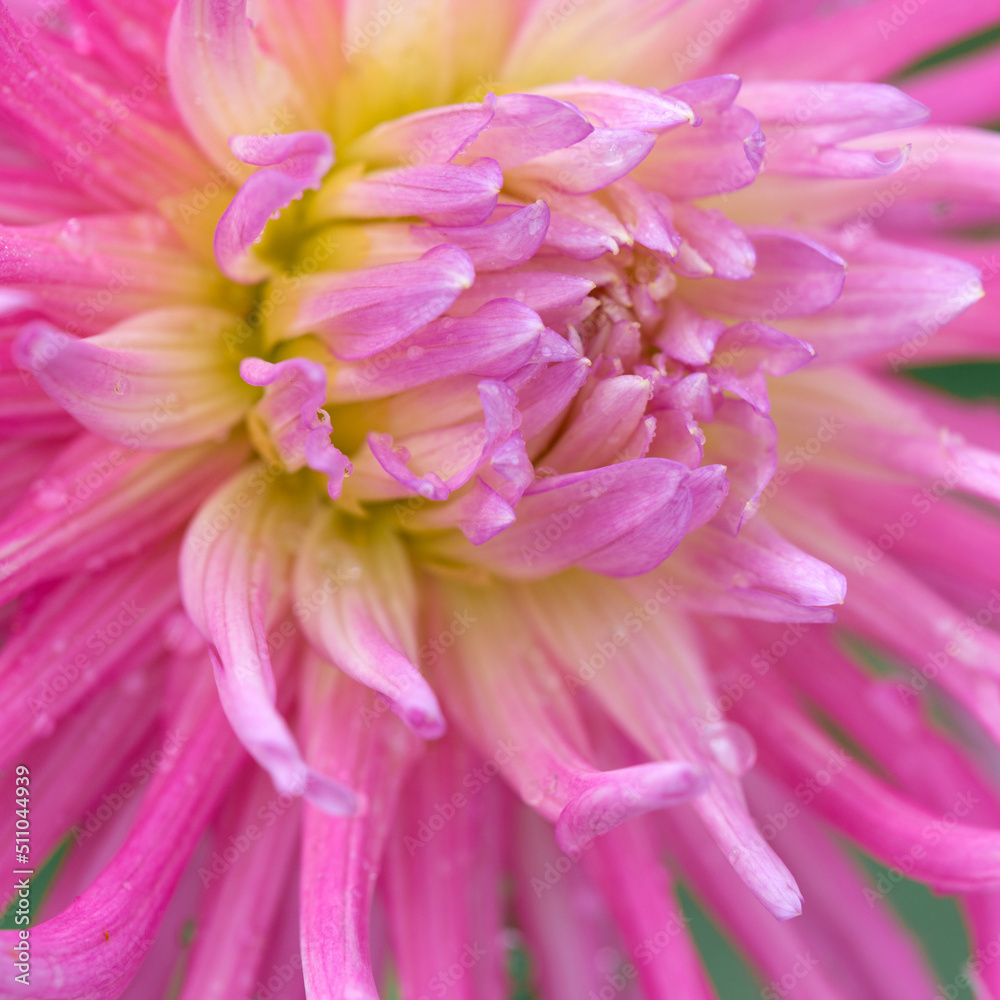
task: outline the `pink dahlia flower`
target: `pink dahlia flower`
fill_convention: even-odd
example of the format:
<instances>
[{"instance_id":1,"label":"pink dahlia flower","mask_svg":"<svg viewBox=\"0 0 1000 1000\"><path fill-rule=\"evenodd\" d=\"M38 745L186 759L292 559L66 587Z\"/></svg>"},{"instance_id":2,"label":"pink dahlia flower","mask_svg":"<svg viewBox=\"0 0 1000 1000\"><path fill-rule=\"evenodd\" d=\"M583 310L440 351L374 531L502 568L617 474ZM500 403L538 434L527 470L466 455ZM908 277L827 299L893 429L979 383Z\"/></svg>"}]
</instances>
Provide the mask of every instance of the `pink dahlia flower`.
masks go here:
<instances>
[{"instance_id":1,"label":"pink dahlia flower","mask_svg":"<svg viewBox=\"0 0 1000 1000\"><path fill-rule=\"evenodd\" d=\"M975 949L965 978L982 998L1000 995L1000 640L998 412L946 401L897 376L908 361L996 354L996 225L1000 220L1000 136L971 126L1000 119L1000 53L991 48L909 77L901 90L882 82L930 51L989 27L999 11L987 0L792 3L788 0L511 0L505 3L294 0L245 0L22 0L0 13L0 307L2 403L0 754L11 779L0 814L11 884L0 998L506 998L509 951L522 950L539 998L706 998L714 994L676 894L682 884L738 948L767 999L930 1000L940 986L887 896L904 876L960 898ZM61 845L65 859L45 900L34 876ZM849 843L886 866L873 881Z\"/></svg>"}]
</instances>

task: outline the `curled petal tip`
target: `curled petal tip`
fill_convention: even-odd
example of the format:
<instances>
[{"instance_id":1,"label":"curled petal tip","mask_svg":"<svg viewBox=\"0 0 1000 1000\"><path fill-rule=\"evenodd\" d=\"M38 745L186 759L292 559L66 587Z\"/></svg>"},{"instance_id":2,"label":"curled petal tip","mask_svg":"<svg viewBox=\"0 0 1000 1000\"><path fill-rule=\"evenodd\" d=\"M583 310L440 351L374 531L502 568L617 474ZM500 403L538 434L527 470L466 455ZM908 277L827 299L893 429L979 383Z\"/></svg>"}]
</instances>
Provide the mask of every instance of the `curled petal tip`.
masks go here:
<instances>
[{"instance_id":1,"label":"curled petal tip","mask_svg":"<svg viewBox=\"0 0 1000 1000\"><path fill-rule=\"evenodd\" d=\"M310 769L306 772L302 796L325 813L335 816L354 817L364 812L364 801L355 791L330 778Z\"/></svg>"},{"instance_id":2,"label":"curled petal tip","mask_svg":"<svg viewBox=\"0 0 1000 1000\"><path fill-rule=\"evenodd\" d=\"M399 706L395 708L397 714L415 734L426 740L438 739L446 733L447 726L443 716L438 713L431 712L419 707L407 707Z\"/></svg>"},{"instance_id":3,"label":"curled petal tip","mask_svg":"<svg viewBox=\"0 0 1000 1000\"><path fill-rule=\"evenodd\" d=\"M437 739L446 733L447 725L434 691L423 677L414 670L402 692L390 701L390 708L408 727L415 734L425 740Z\"/></svg>"},{"instance_id":4,"label":"curled petal tip","mask_svg":"<svg viewBox=\"0 0 1000 1000\"><path fill-rule=\"evenodd\" d=\"M59 331L49 323L41 320L36 320L24 325L12 343L12 360L22 371L37 372L44 368L46 363L68 343L75 339Z\"/></svg>"},{"instance_id":5,"label":"curled petal tip","mask_svg":"<svg viewBox=\"0 0 1000 1000\"><path fill-rule=\"evenodd\" d=\"M565 806L556 823L556 840L566 853L580 852L596 837L608 832L627 820L656 809L682 804L705 790L709 780L707 772L693 764L681 761L663 761L597 774L594 786L586 790Z\"/></svg>"}]
</instances>

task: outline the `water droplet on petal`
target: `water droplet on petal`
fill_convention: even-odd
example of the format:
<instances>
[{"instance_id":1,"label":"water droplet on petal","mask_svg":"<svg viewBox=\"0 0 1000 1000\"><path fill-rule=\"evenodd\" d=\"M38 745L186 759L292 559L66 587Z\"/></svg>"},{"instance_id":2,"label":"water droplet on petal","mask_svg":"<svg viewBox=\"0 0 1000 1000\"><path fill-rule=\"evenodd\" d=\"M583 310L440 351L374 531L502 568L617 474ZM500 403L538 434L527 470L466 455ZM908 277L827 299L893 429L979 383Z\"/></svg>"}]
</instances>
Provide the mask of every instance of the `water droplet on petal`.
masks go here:
<instances>
[{"instance_id":1,"label":"water droplet on petal","mask_svg":"<svg viewBox=\"0 0 1000 1000\"><path fill-rule=\"evenodd\" d=\"M36 484L32 492L32 501L36 508L43 511L49 511L56 510L66 505L69 499L68 495L62 484L56 481L46 483L44 481Z\"/></svg>"},{"instance_id":2,"label":"water droplet on petal","mask_svg":"<svg viewBox=\"0 0 1000 1000\"><path fill-rule=\"evenodd\" d=\"M145 675L140 672L134 671L126 675L122 683L121 688L123 694L130 695L137 695L143 691L147 686Z\"/></svg>"},{"instance_id":3,"label":"water droplet on petal","mask_svg":"<svg viewBox=\"0 0 1000 1000\"><path fill-rule=\"evenodd\" d=\"M407 349L406 354L408 360L415 361L421 358L425 353L425 348L416 345L412 345Z\"/></svg>"},{"instance_id":4,"label":"water droplet on petal","mask_svg":"<svg viewBox=\"0 0 1000 1000\"><path fill-rule=\"evenodd\" d=\"M728 722L721 722L705 728L702 735L703 744L714 760L729 773L737 777L746 773L756 761L756 746L750 733L740 725Z\"/></svg>"},{"instance_id":5,"label":"water droplet on petal","mask_svg":"<svg viewBox=\"0 0 1000 1000\"><path fill-rule=\"evenodd\" d=\"M535 806L542 802L544 797L540 787L537 785L533 785L523 793L523 798L526 803L531 806Z\"/></svg>"},{"instance_id":6,"label":"water droplet on petal","mask_svg":"<svg viewBox=\"0 0 1000 1000\"><path fill-rule=\"evenodd\" d=\"M70 218L63 225L56 240L75 260L84 261L89 257L89 251L80 220L76 218Z\"/></svg>"},{"instance_id":7,"label":"water droplet on petal","mask_svg":"<svg viewBox=\"0 0 1000 1000\"><path fill-rule=\"evenodd\" d=\"M32 724L32 731L42 737L46 737L51 735L55 730L55 725L51 716L46 713L42 713L36 717Z\"/></svg>"}]
</instances>

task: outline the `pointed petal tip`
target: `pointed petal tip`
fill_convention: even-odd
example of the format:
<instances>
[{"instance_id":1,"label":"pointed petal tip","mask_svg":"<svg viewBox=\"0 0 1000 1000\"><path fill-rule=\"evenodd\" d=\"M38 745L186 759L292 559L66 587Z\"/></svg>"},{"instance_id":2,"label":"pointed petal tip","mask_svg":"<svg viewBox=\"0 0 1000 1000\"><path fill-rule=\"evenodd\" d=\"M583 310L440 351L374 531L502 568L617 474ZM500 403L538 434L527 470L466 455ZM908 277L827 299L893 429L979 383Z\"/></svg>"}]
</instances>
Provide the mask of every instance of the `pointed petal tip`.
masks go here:
<instances>
[{"instance_id":1,"label":"pointed petal tip","mask_svg":"<svg viewBox=\"0 0 1000 1000\"><path fill-rule=\"evenodd\" d=\"M416 707L404 708L400 706L394 711L416 735L426 740L433 740L442 737L448 728L443 716L439 714L430 713Z\"/></svg>"},{"instance_id":2,"label":"pointed petal tip","mask_svg":"<svg viewBox=\"0 0 1000 1000\"><path fill-rule=\"evenodd\" d=\"M414 689L406 692L391 703L391 709L416 735L425 740L439 739L446 731L447 725L434 692L421 677L419 683L410 686Z\"/></svg>"},{"instance_id":3,"label":"pointed petal tip","mask_svg":"<svg viewBox=\"0 0 1000 1000\"><path fill-rule=\"evenodd\" d=\"M768 910L778 920L783 922L802 915L803 897L797 886L790 884L780 888L781 889L767 905Z\"/></svg>"}]
</instances>

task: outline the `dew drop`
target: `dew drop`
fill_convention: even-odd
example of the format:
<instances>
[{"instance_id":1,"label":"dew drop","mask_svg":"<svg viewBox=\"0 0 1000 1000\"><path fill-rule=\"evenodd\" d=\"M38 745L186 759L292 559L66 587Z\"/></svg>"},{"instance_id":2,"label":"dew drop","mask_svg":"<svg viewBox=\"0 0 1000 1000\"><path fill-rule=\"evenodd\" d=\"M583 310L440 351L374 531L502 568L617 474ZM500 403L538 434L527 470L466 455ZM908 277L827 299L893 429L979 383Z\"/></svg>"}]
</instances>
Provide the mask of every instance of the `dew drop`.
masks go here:
<instances>
[{"instance_id":1,"label":"dew drop","mask_svg":"<svg viewBox=\"0 0 1000 1000\"><path fill-rule=\"evenodd\" d=\"M32 724L32 730L38 735L44 737L50 736L55 730L55 725L51 716L46 713L42 713L36 717Z\"/></svg>"},{"instance_id":2,"label":"dew drop","mask_svg":"<svg viewBox=\"0 0 1000 1000\"><path fill-rule=\"evenodd\" d=\"M728 722L721 722L705 728L701 737L706 749L716 762L728 772L737 777L742 775L752 768L756 760L756 746L750 733L740 725Z\"/></svg>"},{"instance_id":3,"label":"dew drop","mask_svg":"<svg viewBox=\"0 0 1000 1000\"><path fill-rule=\"evenodd\" d=\"M121 689L124 694L134 696L139 694L147 687L145 677L141 672L134 671L126 675L121 685Z\"/></svg>"},{"instance_id":4,"label":"dew drop","mask_svg":"<svg viewBox=\"0 0 1000 1000\"><path fill-rule=\"evenodd\" d=\"M415 345L408 347L406 353L407 359L413 361L419 360L425 353L425 348Z\"/></svg>"},{"instance_id":5,"label":"dew drop","mask_svg":"<svg viewBox=\"0 0 1000 1000\"><path fill-rule=\"evenodd\" d=\"M344 580L356 580L362 577L362 566L358 563L351 563L338 565L336 574L339 579Z\"/></svg>"},{"instance_id":6,"label":"dew drop","mask_svg":"<svg viewBox=\"0 0 1000 1000\"><path fill-rule=\"evenodd\" d=\"M81 27L76 27L72 33L72 47L79 55L88 56L93 50L93 44L89 35L85 29Z\"/></svg>"},{"instance_id":7,"label":"dew drop","mask_svg":"<svg viewBox=\"0 0 1000 1000\"><path fill-rule=\"evenodd\" d=\"M70 256L79 261L85 261L89 255L89 251L80 220L76 218L70 218L63 224L56 241L68 252Z\"/></svg>"},{"instance_id":8,"label":"dew drop","mask_svg":"<svg viewBox=\"0 0 1000 1000\"><path fill-rule=\"evenodd\" d=\"M523 796L524 800L528 805L535 806L542 802L544 796L540 787L534 784L530 789L526 790Z\"/></svg>"},{"instance_id":9,"label":"dew drop","mask_svg":"<svg viewBox=\"0 0 1000 1000\"><path fill-rule=\"evenodd\" d=\"M56 510L66 505L69 499L68 495L61 483L54 481L47 483L39 483L33 491L32 501L36 508L43 511L49 511Z\"/></svg>"}]
</instances>

